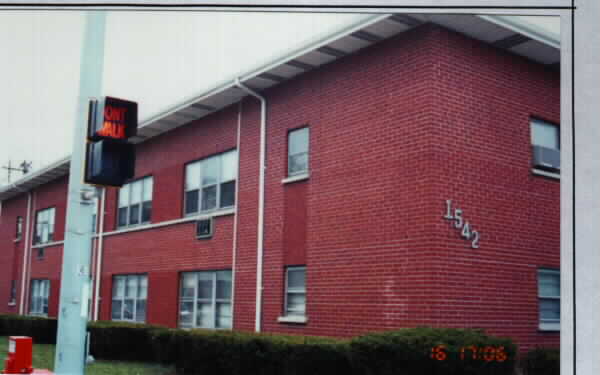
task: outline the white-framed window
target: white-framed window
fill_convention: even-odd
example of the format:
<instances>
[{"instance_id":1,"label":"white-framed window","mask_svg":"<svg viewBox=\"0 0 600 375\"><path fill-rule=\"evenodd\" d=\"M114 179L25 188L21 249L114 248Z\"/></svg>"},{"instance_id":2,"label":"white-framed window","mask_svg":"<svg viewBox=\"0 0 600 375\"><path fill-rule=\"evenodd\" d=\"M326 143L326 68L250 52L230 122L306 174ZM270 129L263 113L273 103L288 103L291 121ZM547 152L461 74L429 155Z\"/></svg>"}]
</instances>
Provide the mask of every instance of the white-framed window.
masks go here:
<instances>
[{"instance_id":1,"label":"white-framed window","mask_svg":"<svg viewBox=\"0 0 600 375\"><path fill-rule=\"evenodd\" d=\"M306 127L301 128L289 131L288 136L288 176L294 176L308 173L309 167L309 128Z\"/></svg>"},{"instance_id":2,"label":"white-framed window","mask_svg":"<svg viewBox=\"0 0 600 375\"><path fill-rule=\"evenodd\" d=\"M16 223L16 231L15 238L17 239L21 239L22 235L23 227L23 217L21 216L17 216Z\"/></svg>"},{"instance_id":3,"label":"white-framed window","mask_svg":"<svg viewBox=\"0 0 600 375\"><path fill-rule=\"evenodd\" d=\"M306 267L286 267L285 294L285 304L284 302L285 309L284 316L306 316Z\"/></svg>"},{"instance_id":4,"label":"white-framed window","mask_svg":"<svg viewBox=\"0 0 600 375\"><path fill-rule=\"evenodd\" d=\"M542 269L538 269L538 287L539 309L539 315L540 329L551 330L558 330L560 326L560 270Z\"/></svg>"},{"instance_id":5,"label":"white-framed window","mask_svg":"<svg viewBox=\"0 0 600 375\"><path fill-rule=\"evenodd\" d=\"M98 197L94 197L93 200L93 207L92 218L91 223L92 233L96 233L97 225L98 204L99 202Z\"/></svg>"},{"instance_id":6,"label":"white-framed window","mask_svg":"<svg viewBox=\"0 0 600 375\"><path fill-rule=\"evenodd\" d=\"M216 271L186 272L181 274L180 293L179 326L182 328L204 328L231 329L232 325L232 308L231 304L232 274L231 270Z\"/></svg>"},{"instance_id":7,"label":"white-framed window","mask_svg":"<svg viewBox=\"0 0 600 375\"><path fill-rule=\"evenodd\" d=\"M38 211L36 215L36 222L34 238L34 244L38 244L42 243L51 242L54 236L55 218L55 207L43 209Z\"/></svg>"},{"instance_id":8,"label":"white-framed window","mask_svg":"<svg viewBox=\"0 0 600 375\"><path fill-rule=\"evenodd\" d=\"M201 212L208 212L219 209L233 207L235 204L235 196L238 160L237 150L232 150L227 152L216 155L197 161L186 164L185 169L185 198L184 211L185 215L189 215Z\"/></svg>"},{"instance_id":9,"label":"white-framed window","mask_svg":"<svg viewBox=\"0 0 600 375\"><path fill-rule=\"evenodd\" d=\"M10 291L9 304L14 305L16 302L16 280L12 279L14 280L11 280L11 287Z\"/></svg>"},{"instance_id":10,"label":"white-framed window","mask_svg":"<svg viewBox=\"0 0 600 375\"><path fill-rule=\"evenodd\" d=\"M558 126L553 124L539 119L533 118L531 120L531 141L532 145L536 146L540 146L551 149L558 150L560 149L560 130Z\"/></svg>"},{"instance_id":11,"label":"white-framed window","mask_svg":"<svg viewBox=\"0 0 600 375\"><path fill-rule=\"evenodd\" d=\"M30 312L30 314L34 315L38 315L47 316L48 312L48 301L50 288L50 284L49 280L45 279L32 279L31 282Z\"/></svg>"},{"instance_id":12,"label":"white-framed window","mask_svg":"<svg viewBox=\"0 0 600 375\"><path fill-rule=\"evenodd\" d=\"M145 322L146 319L148 282L147 275L119 275L113 277L112 303L111 308L111 320L116 321Z\"/></svg>"},{"instance_id":13,"label":"white-framed window","mask_svg":"<svg viewBox=\"0 0 600 375\"><path fill-rule=\"evenodd\" d=\"M137 225L150 222L151 218L153 187L153 176L148 176L129 183L122 186L119 191L118 208L118 212L117 227L123 227Z\"/></svg>"}]
</instances>

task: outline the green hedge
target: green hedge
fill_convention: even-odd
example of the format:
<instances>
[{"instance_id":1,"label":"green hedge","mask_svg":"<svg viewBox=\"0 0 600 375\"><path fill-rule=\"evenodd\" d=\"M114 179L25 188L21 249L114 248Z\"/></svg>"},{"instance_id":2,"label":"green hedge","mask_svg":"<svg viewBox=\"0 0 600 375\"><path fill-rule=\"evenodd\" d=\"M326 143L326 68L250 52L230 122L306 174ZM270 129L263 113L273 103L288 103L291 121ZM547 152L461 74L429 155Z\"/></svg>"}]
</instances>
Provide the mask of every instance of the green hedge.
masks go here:
<instances>
[{"instance_id":1,"label":"green hedge","mask_svg":"<svg viewBox=\"0 0 600 375\"><path fill-rule=\"evenodd\" d=\"M366 335L347 340L308 336L261 334L235 331L193 330L172 329L150 325L115 322L96 322L87 324L91 335L90 353L98 359L156 362L175 365L178 374L232 375L245 374L268 375L328 375L338 373L353 375L414 375L418 374L447 375L513 375L517 347L510 339L487 336L483 331L462 329L446 329L422 327ZM0 315L0 335L31 335L37 343L54 343L56 331L56 319L51 319ZM529 369L543 369L527 375L555 374L543 371L546 367L538 365L540 356L532 354ZM470 346L497 350L502 347L505 358L498 352L487 352L487 358L479 351L475 360ZM444 348L438 351L432 350L440 345ZM461 348L466 348L461 356Z\"/></svg>"},{"instance_id":2,"label":"green hedge","mask_svg":"<svg viewBox=\"0 0 600 375\"><path fill-rule=\"evenodd\" d=\"M560 375L560 350L555 348L544 348L538 347L527 352L522 360L522 365L525 375Z\"/></svg>"},{"instance_id":3,"label":"green hedge","mask_svg":"<svg viewBox=\"0 0 600 375\"><path fill-rule=\"evenodd\" d=\"M29 336L33 338L34 343L47 344L56 344L57 324L57 320L53 318L22 316L11 314L0 314L0 335L5 336Z\"/></svg>"},{"instance_id":4,"label":"green hedge","mask_svg":"<svg viewBox=\"0 0 600 375\"><path fill-rule=\"evenodd\" d=\"M368 375L414 375L418 374L471 375L494 375L513 374L516 360L517 348L510 338L498 338L485 335L483 331L478 330L419 327L366 335L353 339L350 344L350 356L356 373ZM476 359L473 358L473 350L468 348L474 345L477 349ZM506 356L498 352L491 352L491 348L497 351L501 347ZM489 353L481 352L487 347L491 347ZM431 349L438 348L441 344L445 347L437 351Z\"/></svg>"}]
</instances>

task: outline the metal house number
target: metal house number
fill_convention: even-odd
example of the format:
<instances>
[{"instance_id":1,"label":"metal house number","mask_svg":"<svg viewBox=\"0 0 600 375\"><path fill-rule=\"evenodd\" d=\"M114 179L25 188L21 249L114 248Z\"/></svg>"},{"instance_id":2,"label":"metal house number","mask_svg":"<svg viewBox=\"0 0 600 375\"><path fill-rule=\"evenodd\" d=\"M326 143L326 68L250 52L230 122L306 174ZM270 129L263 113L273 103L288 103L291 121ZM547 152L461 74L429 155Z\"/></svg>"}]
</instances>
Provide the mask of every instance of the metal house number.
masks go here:
<instances>
[{"instance_id":1,"label":"metal house number","mask_svg":"<svg viewBox=\"0 0 600 375\"><path fill-rule=\"evenodd\" d=\"M471 247L475 249L479 247L480 233L474 230L468 221L463 218L463 212L460 208L456 208L452 212L452 200L446 200L446 213L443 218L454 222L454 227L457 229L461 229L461 236L467 240L471 240Z\"/></svg>"}]
</instances>

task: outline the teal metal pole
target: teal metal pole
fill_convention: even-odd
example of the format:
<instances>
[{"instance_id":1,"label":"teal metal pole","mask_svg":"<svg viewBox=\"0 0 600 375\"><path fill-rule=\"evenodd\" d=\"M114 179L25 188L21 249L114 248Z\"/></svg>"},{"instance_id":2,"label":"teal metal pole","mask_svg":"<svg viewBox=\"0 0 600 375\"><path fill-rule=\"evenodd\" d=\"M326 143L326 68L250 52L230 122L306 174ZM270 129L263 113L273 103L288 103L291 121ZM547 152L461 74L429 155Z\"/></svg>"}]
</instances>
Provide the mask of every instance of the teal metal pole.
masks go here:
<instances>
[{"instance_id":1,"label":"teal metal pole","mask_svg":"<svg viewBox=\"0 0 600 375\"><path fill-rule=\"evenodd\" d=\"M87 115L89 98L100 97L102 89L102 76L103 70L105 25L106 15L105 11L87 11L81 56L80 87L69 178L66 225L61 280L57 341L54 372L58 375L83 375L85 367L85 344L88 316L88 300L91 295L90 271L91 267L91 240L92 198L95 188L83 183L83 175L85 155L85 140L87 128Z\"/></svg>"}]
</instances>

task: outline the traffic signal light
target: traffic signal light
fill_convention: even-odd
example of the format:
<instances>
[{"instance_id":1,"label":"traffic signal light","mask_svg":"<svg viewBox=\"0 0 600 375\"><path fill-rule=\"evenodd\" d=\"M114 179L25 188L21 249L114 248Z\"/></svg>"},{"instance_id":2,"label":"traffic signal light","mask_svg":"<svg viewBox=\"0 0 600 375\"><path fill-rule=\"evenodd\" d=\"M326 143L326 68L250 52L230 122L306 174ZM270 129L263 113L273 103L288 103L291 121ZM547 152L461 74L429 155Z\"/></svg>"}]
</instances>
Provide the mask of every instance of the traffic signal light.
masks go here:
<instances>
[{"instance_id":1,"label":"traffic signal light","mask_svg":"<svg viewBox=\"0 0 600 375\"><path fill-rule=\"evenodd\" d=\"M125 181L134 177L135 161L135 146L127 141L137 134L137 103L111 97L106 97L100 100L90 100L89 104L87 138L84 182L88 184L121 187Z\"/></svg>"}]
</instances>

